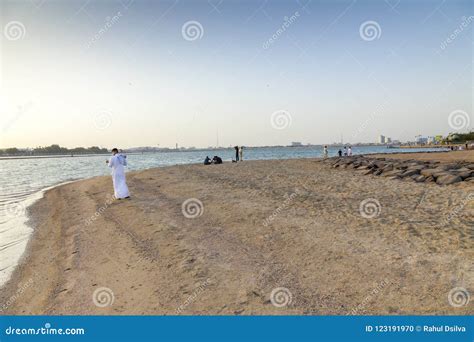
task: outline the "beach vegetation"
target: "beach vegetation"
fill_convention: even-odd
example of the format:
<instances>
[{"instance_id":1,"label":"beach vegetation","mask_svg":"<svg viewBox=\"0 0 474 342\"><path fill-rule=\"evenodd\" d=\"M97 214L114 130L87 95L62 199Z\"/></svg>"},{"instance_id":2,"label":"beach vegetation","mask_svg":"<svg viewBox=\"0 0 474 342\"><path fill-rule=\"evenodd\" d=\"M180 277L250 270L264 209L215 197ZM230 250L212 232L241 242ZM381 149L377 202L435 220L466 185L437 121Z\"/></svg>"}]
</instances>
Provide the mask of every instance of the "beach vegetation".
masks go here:
<instances>
[{"instance_id":1,"label":"beach vegetation","mask_svg":"<svg viewBox=\"0 0 474 342\"><path fill-rule=\"evenodd\" d=\"M446 142L453 143L462 143L470 141L474 141L474 131L467 133L451 133L445 138Z\"/></svg>"}]
</instances>

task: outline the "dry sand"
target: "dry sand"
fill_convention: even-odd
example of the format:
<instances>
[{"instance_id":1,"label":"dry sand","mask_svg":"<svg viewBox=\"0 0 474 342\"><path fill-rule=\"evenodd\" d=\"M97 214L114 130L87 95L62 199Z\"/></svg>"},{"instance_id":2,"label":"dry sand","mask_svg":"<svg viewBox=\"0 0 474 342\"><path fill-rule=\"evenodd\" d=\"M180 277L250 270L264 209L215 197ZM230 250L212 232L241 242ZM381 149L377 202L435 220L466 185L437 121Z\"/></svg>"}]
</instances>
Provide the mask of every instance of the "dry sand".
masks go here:
<instances>
[{"instance_id":1,"label":"dry sand","mask_svg":"<svg viewBox=\"0 0 474 342\"><path fill-rule=\"evenodd\" d=\"M246 161L238 164L177 166L127 173L128 182L133 198L110 203L112 186L110 177L98 177L61 186L49 191L31 210L35 233L29 245L28 254L0 295L6 314L274 314L474 314L472 302L456 308L448 303L448 293L458 286L474 294L473 261L473 221L474 215L473 182L465 182L445 187L434 184L415 183L363 175L353 170L335 170L313 159L280 161ZM182 211L182 203L191 198L199 199L204 205L199 217L187 218ZM370 219L360 214L360 203L370 197L380 203L380 214ZM288 288L292 301L280 308L270 302L271 292L278 287ZM99 306L94 303L94 292L106 288L98 300ZM441 153L446 158L452 153Z\"/></svg>"}]
</instances>

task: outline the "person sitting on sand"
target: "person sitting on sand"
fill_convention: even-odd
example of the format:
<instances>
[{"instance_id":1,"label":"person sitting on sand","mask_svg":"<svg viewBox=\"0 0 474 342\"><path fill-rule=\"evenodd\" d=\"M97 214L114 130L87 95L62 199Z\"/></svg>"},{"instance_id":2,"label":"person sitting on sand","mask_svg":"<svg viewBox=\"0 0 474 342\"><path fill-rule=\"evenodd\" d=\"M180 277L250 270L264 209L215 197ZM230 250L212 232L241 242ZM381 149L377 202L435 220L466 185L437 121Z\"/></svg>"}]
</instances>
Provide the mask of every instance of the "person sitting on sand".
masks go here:
<instances>
[{"instance_id":1,"label":"person sitting on sand","mask_svg":"<svg viewBox=\"0 0 474 342\"><path fill-rule=\"evenodd\" d=\"M213 164L221 164L223 163L221 158L217 156L214 156L213 159Z\"/></svg>"},{"instance_id":2,"label":"person sitting on sand","mask_svg":"<svg viewBox=\"0 0 474 342\"><path fill-rule=\"evenodd\" d=\"M126 165L126 160L124 156L120 156L117 148L112 148L112 156L110 159L105 161L112 170L112 177L114 190L114 194L115 198L119 200L126 198L130 198L129 191L126 182L124 166Z\"/></svg>"},{"instance_id":3,"label":"person sitting on sand","mask_svg":"<svg viewBox=\"0 0 474 342\"><path fill-rule=\"evenodd\" d=\"M243 146L240 146L239 151L240 162L241 161L243 161Z\"/></svg>"},{"instance_id":4,"label":"person sitting on sand","mask_svg":"<svg viewBox=\"0 0 474 342\"><path fill-rule=\"evenodd\" d=\"M204 165L211 165L211 158L210 160L209 156L206 156L205 160L204 161Z\"/></svg>"}]
</instances>

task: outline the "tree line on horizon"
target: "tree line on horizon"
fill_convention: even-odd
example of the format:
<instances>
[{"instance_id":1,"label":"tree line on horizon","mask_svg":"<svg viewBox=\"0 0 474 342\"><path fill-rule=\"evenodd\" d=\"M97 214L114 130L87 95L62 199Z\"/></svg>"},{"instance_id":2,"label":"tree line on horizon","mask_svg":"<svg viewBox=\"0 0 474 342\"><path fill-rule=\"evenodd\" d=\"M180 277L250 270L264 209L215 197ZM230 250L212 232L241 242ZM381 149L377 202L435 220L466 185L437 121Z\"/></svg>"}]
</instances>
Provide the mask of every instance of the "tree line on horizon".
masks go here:
<instances>
[{"instance_id":1,"label":"tree line on horizon","mask_svg":"<svg viewBox=\"0 0 474 342\"><path fill-rule=\"evenodd\" d=\"M19 149L15 147L3 149L0 149L0 155L13 156L18 156L41 155L49 155L72 154L92 154L109 153L108 149L96 146L92 146L87 148L82 147L78 147L70 149L62 147L57 144L53 144L53 145L45 147L38 147L31 149Z\"/></svg>"},{"instance_id":2,"label":"tree line on horizon","mask_svg":"<svg viewBox=\"0 0 474 342\"><path fill-rule=\"evenodd\" d=\"M101 148L97 146L92 146L87 148L83 147L77 147L70 149L61 146L57 144L53 144L46 147L38 147L31 149L20 149L15 147L0 149L0 156L21 156L54 155L71 154L75 155L82 154L96 154L107 153L110 151L106 148ZM474 141L474 132L470 131L472 132L466 133L450 133L444 140L443 138L443 143L464 143L470 141Z\"/></svg>"},{"instance_id":3,"label":"tree line on horizon","mask_svg":"<svg viewBox=\"0 0 474 342\"><path fill-rule=\"evenodd\" d=\"M474 141L474 130L473 132L465 133L450 133L445 140L446 142L457 143L462 143L470 141Z\"/></svg>"}]
</instances>

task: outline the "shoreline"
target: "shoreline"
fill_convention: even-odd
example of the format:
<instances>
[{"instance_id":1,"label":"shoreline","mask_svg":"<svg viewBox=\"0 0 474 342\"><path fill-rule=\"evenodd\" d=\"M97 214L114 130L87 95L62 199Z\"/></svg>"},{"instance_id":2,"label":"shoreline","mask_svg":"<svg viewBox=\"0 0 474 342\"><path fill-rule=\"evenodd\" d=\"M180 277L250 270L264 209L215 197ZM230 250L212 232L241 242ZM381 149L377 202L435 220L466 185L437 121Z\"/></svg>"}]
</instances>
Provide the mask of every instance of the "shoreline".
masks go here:
<instances>
[{"instance_id":1,"label":"shoreline","mask_svg":"<svg viewBox=\"0 0 474 342\"><path fill-rule=\"evenodd\" d=\"M23 214L18 215L17 219L23 222L22 224L27 230L31 230L27 238L26 245L22 252L14 258L16 259L15 266L8 266L14 268L11 273L7 276L7 280L0 282L0 290L9 282L17 267L21 262L23 258L28 252L28 246L31 240L35 230L35 226L32 222L36 221L29 212L32 207L39 201L44 198L45 194L49 191L61 186L78 181L84 180L86 179L80 179L76 180L72 180L56 183L58 184L51 185L29 194L22 201L18 202L18 206L24 210L19 209L20 213L23 212Z\"/></svg>"},{"instance_id":2,"label":"shoreline","mask_svg":"<svg viewBox=\"0 0 474 342\"><path fill-rule=\"evenodd\" d=\"M14 160L43 159L66 158L73 158L96 157L110 156L110 153L104 153L100 154L81 154L35 155L0 156L0 160ZM217 151L233 151L233 147L220 147L218 148L210 149L174 150L156 151L126 152L127 155L137 155L152 154L165 153L163 154L172 153L181 153ZM406 153L429 153L450 152L450 150L440 151L438 149L448 149L448 147L440 146L431 146L427 147L423 146L397 147L389 148L388 145L386 149L392 150L403 149L412 149L423 150L419 152L405 151L407 152L380 152L377 154ZM267 146L255 147L247 146L247 150L254 150L265 149L274 147L283 148L302 148L322 150L324 145L313 145L309 146L304 145L300 146ZM344 145L327 145L332 148L343 148ZM354 147L372 147L372 145L351 145ZM383 145L374 145L378 147L383 147ZM430 148L431 151L422 151ZM297 157L294 159L298 159L302 157Z\"/></svg>"},{"instance_id":3,"label":"shoreline","mask_svg":"<svg viewBox=\"0 0 474 342\"><path fill-rule=\"evenodd\" d=\"M84 202L81 200L78 206L86 212L93 213L100 209L106 203L107 193L111 192L111 183L110 176L98 176L93 178L82 179L56 185L47 190L43 188L44 193L44 197L36 202L30 207L28 207L28 213L30 217L27 223L35 226L27 244L25 251L22 256L10 279L2 287L2 294L0 298L4 303L18 294L18 289L22 289L22 284L31 284L21 291L21 297L26 297L31 288L37 286L43 289L50 289L42 296L41 300L35 299L38 311L32 308L30 313L58 313L63 314L68 312L66 307L64 312L58 311L58 308L46 304L54 301L54 297L70 291L69 287L75 287L69 281L67 276L61 275L58 269L59 264L64 264L65 260L70 259L67 263L70 267L62 267L64 272L70 272L78 261L74 255L81 251L75 251L74 246L79 242L69 238L77 233L62 225L58 226L55 220L63 214L63 210L70 210L63 205L57 207L61 197L74 198L74 192L81 192L88 195L86 188L95 182L107 186L103 189L97 185L91 185L94 190L89 197L95 197ZM165 171L169 171L172 174L182 174L184 169L188 169L195 176L196 171L198 176L203 172L210 171L213 175L219 166L202 166L199 164L183 164L185 165L169 166L129 172L127 174L128 179L137 187L132 193L133 197L131 202L111 203L110 210L115 210L117 206L127 207L133 206L133 201L141 201L140 196L140 189L146 192L144 183L149 175L159 174L166 177ZM53 246L58 243L64 238L68 238L68 243L58 248L58 259L44 267L46 276L37 274L38 268L33 273L33 267L29 267L33 259L38 259L38 251L45 248L44 244L48 244L48 238L54 241ZM230 171L230 167L244 167L251 164L255 166L266 168L266 164L286 165L291 168L292 163L300 163L306 167L312 164L321 158L301 158L303 159L281 160L272 160L250 161L236 165L229 162L222 165L228 167L226 171ZM96 307L90 307L85 311L77 311L81 314L88 314L92 313L97 314L106 313L111 314L126 314L130 313L130 308L116 311L96 311ZM6 310L5 312L28 313L26 307L22 306L20 302L22 299L18 297ZM142 248L146 250L145 256L138 256L139 264L149 259L153 260L161 258L154 251L146 248L146 246L138 247L139 251ZM143 240L134 241L134 232L128 226L124 229L118 229L126 236L132 239L132 246L137 243L140 245ZM120 219L116 220L113 216L107 218L112 221L107 223L114 231L115 227L128 218L120 215ZM183 218L177 218L175 213L173 216L166 219L162 224L177 226L175 220L181 221ZM208 283L208 277L204 279L201 275L194 283L199 285L206 284L210 287L215 287L212 281ZM266 308L263 312L255 311L258 314L278 314L278 311L273 311L272 308ZM86 229L84 222L73 222L77 229ZM59 280L59 284L51 287L49 276ZM240 309L233 310L236 312L228 311L224 309L223 313L232 314L236 314ZM299 311L289 310L284 314L297 314ZM77 216L81 217L82 221L86 216L76 212ZM95 196L99 196L102 200L97 203ZM170 312L162 311L158 311L158 314L165 314ZM274 203L282 206L283 201L278 201ZM63 255L67 250L71 253L69 256ZM148 215L140 214L146 221ZM250 224L259 226L261 222L256 222ZM48 256L43 249L42 257ZM197 189L199 189L203 186L196 183ZM158 188L166 186L160 182ZM264 297L264 294L260 293L257 297ZM380 307L377 312L386 312L390 313L390 311L380 311ZM182 187L178 185L179 191L183 191ZM384 158L388 154L393 153L383 153ZM95 222L91 226L98 224L100 222ZM33 264L39 265L38 260ZM428 152L422 152L421 154L425 155ZM277 206L272 208L277 209L281 207ZM341 312L336 311L336 314L342 314ZM391 314L400 314L393 311ZM173 176L168 180L173 181ZM176 207L171 209L176 212ZM78 278L73 283L79 282ZM446 152L434 152L443 154ZM178 244L182 237L177 240ZM167 195L174 195L168 192ZM53 230L54 226L58 231ZM220 315L221 312L214 312ZM247 170L247 172L252 172L252 170ZM67 284L72 286L63 286ZM218 177L219 179L226 176ZM408 152L407 154L415 154ZM287 206L291 206L290 202ZM109 210L108 206L105 210ZM29 279L33 279L32 283ZM182 314L186 314L185 310ZM174 235L169 232L166 233Z\"/></svg>"}]
</instances>

